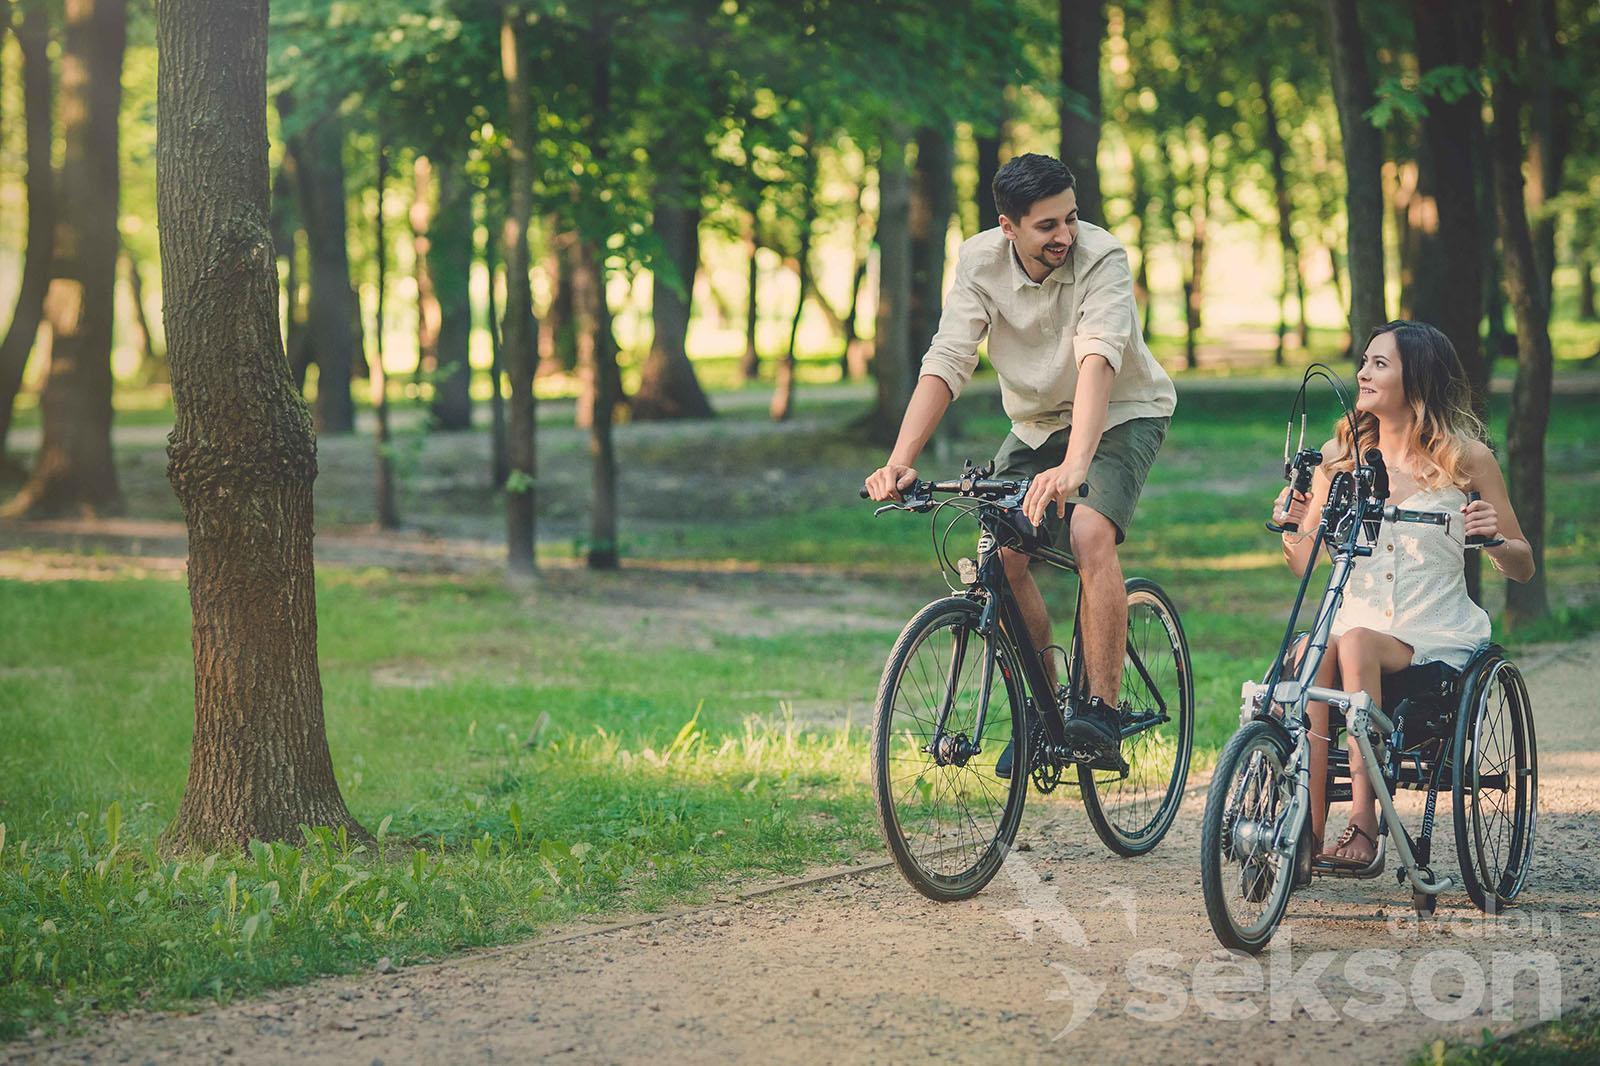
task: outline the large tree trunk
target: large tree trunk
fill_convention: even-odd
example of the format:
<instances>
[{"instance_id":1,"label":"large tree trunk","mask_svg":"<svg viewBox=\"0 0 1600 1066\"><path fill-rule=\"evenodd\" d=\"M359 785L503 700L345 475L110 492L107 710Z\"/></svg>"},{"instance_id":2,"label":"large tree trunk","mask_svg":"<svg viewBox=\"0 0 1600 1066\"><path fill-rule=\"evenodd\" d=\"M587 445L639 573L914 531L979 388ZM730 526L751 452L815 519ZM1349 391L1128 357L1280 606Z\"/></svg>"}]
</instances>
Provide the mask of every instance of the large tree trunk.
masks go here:
<instances>
[{"instance_id":1,"label":"large tree trunk","mask_svg":"<svg viewBox=\"0 0 1600 1066\"><path fill-rule=\"evenodd\" d=\"M26 5L15 31L21 53L26 137L27 242L25 247L21 282L10 323L0 348L0 469L6 465L6 443L17 397L43 314L43 303L52 270L56 221L56 178L51 161L53 84L48 53L49 39L48 17L41 5Z\"/></svg>"},{"instance_id":2,"label":"large tree trunk","mask_svg":"<svg viewBox=\"0 0 1600 1066\"><path fill-rule=\"evenodd\" d=\"M1597 311L1595 277L1595 258L1592 252L1586 250L1580 253L1578 264L1580 285L1579 306L1579 318L1584 321L1595 321L1600 315Z\"/></svg>"},{"instance_id":3,"label":"large tree trunk","mask_svg":"<svg viewBox=\"0 0 1600 1066\"><path fill-rule=\"evenodd\" d=\"M506 482L509 572L530 576L535 570L536 464L536 409L533 386L536 363L538 325L533 316L528 231L531 224L534 172L530 154L534 135L532 104L526 73L527 49L522 40L527 31L526 16L517 3L506 4L501 27L501 62L503 79L507 87L509 126L505 140L510 172L509 215L505 222L506 312L502 333L509 391L508 400L507 456L510 474Z\"/></svg>"},{"instance_id":4,"label":"large tree trunk","mask_svg":"<svg viewBox=\"0 0 1600 1066\"><path fill-rule=\"evenodd\" d=\"M852 380L865 376L868 357L868 347L859 334L859 311L861 290L868 271L871 247L872 220L864 205L867 176L864 172L857 191L856 222L852 235L855 257L851 284L845 316L841 324L843 342L840 357L840 380Z\"/></svg>"},{"instance_id":5,"label":"large tree trunk","mask_svg":"<svg viewBox=\"0 0 1600 1066\"><path fill-rule=\"evenodd\" d=\"M697 379L694 368L687 355L685 343L691 316L694 283L700 257L698 197L685 189L681 174L663 174L655 189L655 231L663 246L665 263L652 273L652 344L641 373L641 383L633 398L633 416L641 420L712 417L715 413Z\"/></svg>"},{"instance_id":6,"label":"large tree trunk","mask_svg":"<svg viewBox=\"0 0 1600 1066\"><path fill-rule=\"evenodd\" d=\"M1536 266L1546 308L1554 308L1552 277L1555 261L1555 243L1558 212L1552 209L1551 202L1561 192L1565 162L1570 144L1570 122L1566 88L1558 88L1552 73L1565 65L1557 33L1557 17L1554 0L1534 0L1526 5L1528 56L1534 76L1531 81L1527 181L1527 200Z\"/></svg>"},{"instance_id":7,"label":"large tree trunk","mask_svg":"<svg viewBox=\"0 0 1600 1066\"><path fill-rule=\"evenodd\" d=\"M157 8L159 49L157 186L164 290L176 420L169 449L168 477L184 509L189 535L188 575L193 615L195 727L187 786L165 843L172 850L238 849L251 840L299 840L301 825L323 826L365 837L341 800L327 745L316 647L317 625L312 549L315 448L310 417L291 380L279 333L277 280L269 226L265 79L267 10L262 0L164 0Z\"/></svg>"},{"instance_id":8,"label":"large tree trunk","mask_svg":"<svg viewBox=\"0 0 1600 1066\"><path fill-rule=\"evenodd\" d=\"M1061 157L1076 177L1076 194L1080 215L1098 224L1105 224L1097 165L1101 125L1100 53L1108 29L1103 0L1059 0L1059 26L1061 61Z\"/></svg>"},{"instance_id":9,"label":"large tree trunk","mask_svg":"<svg viewBox=\"0 0 1600 1066\"><path fill-rule=\"evenodd\" d=\"M377 165L375 179L377 198L374 227L376 270L376 315L373 353L369 375L370 398L376 417L376 496L378 527L391 531L400 527L392 451L387 393L387 376L384 359L387 264L387 241L385 212L385 195L388 181L389 157L387 144L379 143L377 151Z\"/></svg>"},{"instance_id":10,"label":"large tree trunk","mask_svg":"<svg viewBox=\"0 0 1600 1066\"><path fill-rule=\"evenodd\" d=\"M551 213L547 218L548 267L552 288L551 300L540 334L540 357L539 374L571 373L576 369L578 361L578 313L575 307L573 278L575 267L576 233L562 230L559 216Z\"/></svg>"},{"instance_id":11,"label":"large tree trunk","mask_svg":"<svg viewBox=\"0 0 1600 1066\"><path fill-rule=\"evenodd\" d=\"M1281 256L1282 280L1279 295L1279 315L1274 362L1281 367L1286 361L1286 338L1288 331L1287 309L1291 288L1301 294L1299 309L1302 326L1304 322L1303 288L1299 276L1299 253L1293 232L1292 203L1286 168L1287 148L1278 125L1278 116L1272 96L1273 78L1264 62L1258 71L1258 82L1264 104L1264 132L1275 196Z\"/></svg>"},{"instance_id":12,"label":"large tree trunk","mask_svg":"<svg viewBox=\"0 0 1600 1066\"><path fill-rule=\"evenodd\" d=\"M429 232L429 265L436 302L438 322L431 416L436 427L449 432L470 429L472 423L471 374L469 347L471 328L470 276L474 249L474 225L472 213L472 187L464 172L464 157L442 157L435 172L439 206Z\"/></svg>"},{"instance_id":13,"label":"large tree trunk","mask_svg":"<svg viewBox=\"0 0 1600 1066\"><path fill-rule=\"evenodd\" d=\"M1437 238L1424 246L1429 256L1419 265L1435 281L1418 289L1417 317L1438 327L1455 346L1470 386L1473 409L1480 419L1488 419L1489 361L1485 359L1480 339L1484 285L1479 243L1482 217L1479 213L1475 143L1481 143L1481 99L1470 93L1454 103L1432 98L1422 128L1427 150L1418 156L1425 168L1423 185L1432 189L1437 215ZM1482 10L1475 5L1454 3L1449 0L1417 0L1413 10L1420 73L1455 64L1476 70L1482 59ZM1475 601L1481 601L1481 552L1467 552L1465 569L1469 592Z\"/></svg>"},{"instance_id":14,"label":"large tree trunk","mask_svg":"<svg viewBox=\"0 0 1600 1066\"><path fill-rule=\"evenodd\" d=\"M359 307L351 281L347 241L342 121L332 113L321 116L291 140L299 185L301 214L307 239L309 266L309 293L305 341L309 360L319 367L315 412L318 433L335 434L351 432L355 418L350 386L355 363L363 358Z\"/></svg>"},{"instance_id":15,"label":"large tree trunk","mask_svg":"<svg viewBox=\"0 0 1600 1066\"><path fill-rule=\"evenodd\" d=\"M1537 572L1527 584L1508 583L1505 616L1509 626L1525 623L1549 613L1543 548L1545 520L1544 449L1551 393L1553 357L1548 332L1548 310L1525 208L1522 167L1525 152L1520 127L1523 91L1515 79L1503 74L1494 81L1491 147L1499 225L1504 253L1506 289L1516 318L1518 358L1507 437L1512 505L1532 548ZM1519 27L1529 15L1527 0L1488 0L1490 39L1504 54L1493 57L1503 64L1514 59ZM1549 75L1547 71L1534 73L1535 78Z\"/></svg>"},{"instance_id":16,"label":"large tree trunk","mask_svg":"<svg viewBox=\"0 0 1600 1066\"><path fill-rule=\"evenodd\" d=\"M977 179L974 191L974 199L977 212L977 229L981 232L998 226L998 211L993 192L993 180L1002 163L1001 154L1007 131L1006 109L1002 90L1000 103L995 112L995 123L992 129L975 137L977 160Z\"/></svg>"},{"instance_id":17,"label":"large tree trunk","mask_svg":"<svg viewBox=\"0 0 1600 1066\"><path fill-rule=\"evenodd\" d=\"M1346 250L1350 280L1349 319L1352 351L1360 354L1373 328L1387 320L1384 291L1383 200L1381 177L1383 154L1379 133L1364 116L1374 104L1374 92L1368 72L1366 45L1359 21L1357 0L1326 0L1330 21L1333 76L1345 160L1347 229Z\"/></svg>"},{"instance_id":18,"label":"large tree trunk","mask_svg":"<svg viewBox=\"0 0 1600 1066\"><path fill-rule=\"evenodd\" d=\"M67 0L61 66L61 117L65 153L60 185L61 201L72 208L58 215L55 237L55 268L44 299L44 316L52 332L51 359L42 397L43 442L28 482L5 510L9 515L39 517L67 513L108 514L120 512L123 503L112 456L112 349L115 275L120 242L118 226L119 161L118 138L122 64L126 40L126 0Z\"/></svg>"},{"instance_id":19,"label":"large tree trunk","mask_svg":"<svg viewBox=\"0 0 1600 1066\"><path fill-rule=\"evenodd\" d=\"M911 195L905 159L905 135L892 130L885 139L879 165L879 221L877 231L879 250L879 282L873 359L872 366L877 385L876 406L868 417L867 430L875 441L892 445L915 382L917 369L911 349L911 306L912 296L910 220Z\"/></svg>"}]
</instances>

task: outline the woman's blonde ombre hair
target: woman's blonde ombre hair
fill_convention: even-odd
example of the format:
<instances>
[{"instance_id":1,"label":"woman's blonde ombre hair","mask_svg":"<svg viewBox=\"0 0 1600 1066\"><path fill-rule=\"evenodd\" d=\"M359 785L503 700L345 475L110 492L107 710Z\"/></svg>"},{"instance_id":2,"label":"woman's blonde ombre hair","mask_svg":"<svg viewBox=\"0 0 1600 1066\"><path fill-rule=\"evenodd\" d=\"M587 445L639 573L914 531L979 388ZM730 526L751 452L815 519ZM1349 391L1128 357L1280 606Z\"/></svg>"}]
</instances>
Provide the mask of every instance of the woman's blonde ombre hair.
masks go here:
<instances>
[{"instance_id":1,"label":"woman's blonde ombre hair","mask_svg":"<svg viewBox=\"0 0 1600 1066\"><path fill-rule=\"evenodd\" d=\"M1484 425L1471 408L1469 385L1454 346L1442 332L1427 323L1399 320L1376 326L1368 340L1385 333L1393 334L1400 355L1403 392L1413 412L1413 437L1407 444L1412 462L1420 462L1418 478L1422 488L1466 487L1470 479L1465 468L1468 442L1484 440ZM1348 418L1337 420L1334 455L1328 460L1328 468L1335 472L1352 469L1357 455L1378 443L1377 418L1369 412L1357 412L1354 443Z\"/></svg>"}]
</instances>

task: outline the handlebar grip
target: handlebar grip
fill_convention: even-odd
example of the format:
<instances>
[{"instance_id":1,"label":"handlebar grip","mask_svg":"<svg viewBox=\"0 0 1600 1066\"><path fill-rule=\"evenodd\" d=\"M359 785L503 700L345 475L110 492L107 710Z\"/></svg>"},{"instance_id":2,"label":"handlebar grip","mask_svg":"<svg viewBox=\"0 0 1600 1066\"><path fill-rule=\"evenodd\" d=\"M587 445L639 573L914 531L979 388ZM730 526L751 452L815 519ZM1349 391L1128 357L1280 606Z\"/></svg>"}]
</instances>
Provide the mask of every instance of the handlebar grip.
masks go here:
<instances>
[{"instance_id":1,"label":"handlebar grip","mask_svg":"<svg viewBox=\"0 0 1600 1066\"><path fill-rule=\"evenodd\" d=\"M1472 535L1465 538L1465 545L1469 548L1481 548L1496 547L1505 543L1504 539L1497 537L1492 539L1483 535ZM1475 491L1469 491L1468 496L1469 505L1474 502L1481 500L1481 494Z\"/></svg>"},{"instance_id":2,"label":"handlebar grip","mask_svg":"<svg viewBox=\"0 0 1600 1066\"><path fill-rule=\"evenodd\" d=\"M863 486L859 491L859 497L862 499L870 499L870 492Z\"/></svg>"}]
</instances>

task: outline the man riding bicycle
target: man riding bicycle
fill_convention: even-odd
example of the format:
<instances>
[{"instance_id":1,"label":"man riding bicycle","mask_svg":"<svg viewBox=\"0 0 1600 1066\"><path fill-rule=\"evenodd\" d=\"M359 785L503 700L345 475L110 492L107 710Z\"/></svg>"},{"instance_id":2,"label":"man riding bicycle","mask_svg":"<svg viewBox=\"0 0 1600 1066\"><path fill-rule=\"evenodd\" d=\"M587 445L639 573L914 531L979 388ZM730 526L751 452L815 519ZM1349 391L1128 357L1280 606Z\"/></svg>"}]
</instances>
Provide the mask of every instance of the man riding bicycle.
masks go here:
<instances>
[{"instance_id":1,"label":"man riding bicycle","mask_svg":"<svg viewBox=\"0 0 1600 1066\"><path fill-rule=\"evenodd\" d=\"M1118 551L1175 407L1175 389L1143 339L1126 250L1110 232L1078 218L1074 176L1062 161L1027 153L1011 160L997 172L992 188L1001 224L963 243L955 277L891 455L865 482L872 500L894 500L917 479L914 464L948 407L971 379L985 335L1012 428L996 453L994 478L1032 479L1021 509L1051 543L1064 549L1063 529L1080 571L1084 615L1080 621L1090 697L1066 723L1067 738L1078 758L1092 762L1116 757L1122 740L1116 707L1127 631L1127 603ZM1041 649L1051 644L1051 622L1025 553L1002 548L1002 560L1032 641ZM1009 744L995 767L999 777L1011 776L1012 748ZM1054 663L1046 660L1054 686Z\"/></svg>"}]
</instances>

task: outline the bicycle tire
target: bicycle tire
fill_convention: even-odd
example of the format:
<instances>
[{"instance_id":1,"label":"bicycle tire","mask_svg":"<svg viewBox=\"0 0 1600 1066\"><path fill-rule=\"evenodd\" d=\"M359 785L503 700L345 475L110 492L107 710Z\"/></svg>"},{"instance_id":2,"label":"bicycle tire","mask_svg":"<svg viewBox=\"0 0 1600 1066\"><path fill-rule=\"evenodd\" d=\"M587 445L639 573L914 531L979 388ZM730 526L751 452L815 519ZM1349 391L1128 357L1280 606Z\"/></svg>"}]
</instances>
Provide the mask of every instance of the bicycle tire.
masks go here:
<instances>
[{"instance_id":1,"label":"bicycle tire","mask_svg":"<svg viewBox=\"0 0 1600 1066\"><path fill-rule=\"evenodd\" d=\"M1208 918L1217 938L1224 947L1255 954L1263 950L1270 941L1287 908L1294 881L1293 862L1272 871L1263 863L1238 862L1233 833L1242 820L1234 806L1235 792L1242 805L1281 793L1281 780L1252 779L1240 782L1241 773L1257 774L1271 771L1281 779L1291 756L1288 740L1279 729L1262 721L1252 721L1239 730L1224 747L1209 787L1201 834L1201 882ZM1236 921L1228 902L1228 879L1237 870L1241 889L1265 890L1258 901L1265 901L1259 918L1245 926ZM1257 755L1263 756L1259 768L1254 761ZM1276 763L1276 769L1267 765L1268 758Z\"/></svg>"},{"instance_id":2,"label":"bicycle tire","mask_svg":"<svg viewBox=\"0 0 1600 1066\"><path fill-rule=\"evenodd\" d=\"M1135 713L1149 709L1151 684L1155 685L1168 709L1169 720L1126 739L1121 752L1131 768L1128 778L1078 765L1080 790L1088 818L1104 844L1119 856L1134 857L1148 853L1157 846L1169 830L1181 806L1192 750L1195 725L1194 681L1187 643L1175 605L1155 581L1134 577L1125 582L1129 608L1129 641L1139 653L1146 670L1143 675L1126 655L1118 699L1119 706ZM1081 641L1077 645L1072 677L1081 677ZM1159 663L1160 644L1170 657L1171 673ZM1159 634L1150 626L1159 621Z\"/></svg>"},{"instance_id":3,"label":"bicycle tire","mask_svg":"<svg viewBox=\"0 0 1600 1066\"><path fill-rule=\"evenodd\" d=\"M987 639L975 631L983 608L971 599L954 595L928 604L906 624L887 659L877 694L871 749L874 806L880 831L899 871L921 894L940 902L968 899L982 889L998 872L1014 840L1021 819L1029 779L1025 702L1016 649L996 625ZM953 638L940 699L951 700L947 730L957 734L974 719L979 704L967 705L964 682L977 666L977 700L983 698L981 672L987 641L995 641L996 662L988 690L988 714L979 752L961 763L940 765L924 748L933 735L933 721L912 709L918 700L926 702L934 688L921 655L942 630ZM1010 781L994 776L994 764L1007 739L1015 742ZM979 821L966 797L994 812ZM1005 691L1004 707L992 700L997 687ZM947 819L942 818L944 800L951 799Z\"/></svg>"}]
</instances>

